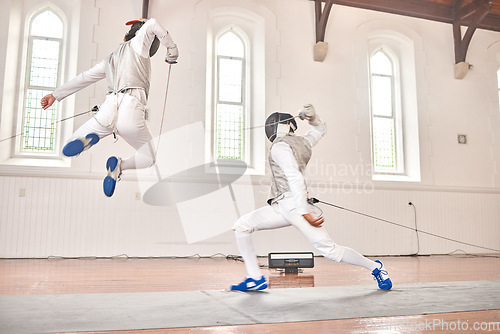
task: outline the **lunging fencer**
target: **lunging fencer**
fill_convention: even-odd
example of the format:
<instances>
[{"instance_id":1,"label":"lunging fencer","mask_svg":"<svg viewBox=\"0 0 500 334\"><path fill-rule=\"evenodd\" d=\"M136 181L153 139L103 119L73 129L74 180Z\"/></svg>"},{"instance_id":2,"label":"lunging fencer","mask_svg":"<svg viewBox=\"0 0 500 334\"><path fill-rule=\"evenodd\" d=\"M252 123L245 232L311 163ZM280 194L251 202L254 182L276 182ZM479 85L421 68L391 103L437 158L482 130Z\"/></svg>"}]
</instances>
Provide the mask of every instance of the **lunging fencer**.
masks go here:
<instances>
[{"instance_id":1,"label":"lunging fencer","mask_svg":"<svg viewBox=\"0 0 500 334\"><path fill-rule=\"evenodd\" d=\"M125 24L131 26L119 47L106 58L90 69L83 72L73 79L57 88L54 92L43 97L41 103L43 109L49 108L56 100L60 101L70 95L106 77L108 88L107 96L94 117L77 129L69 139L63 150L64 156L75 156L94 145L101 139L113 133L119 135L136 150L136 154L124 159L114 156L109 157L106 163L107 175L104 180L103 187L105 195L109 197L113 195L117 181L124 170L146 168L152 166L155 162L155 156L153 148L152 137L145 121L145 108L148 99L150 84L151 68L150 59L157 51L160 45L166 47L165 61L170 64L175 64L178 57L178 49L168 31L154 19L141 19L129 21Z\"/></svg>"},{"instance_id":2,"label":"lunging fencer","mask_svg":"<svg viewBox=\"0 0 500 334\"><path fill-rule=\"evenodd\" d=\"M308 120L311 128L304 136L294 135L297 125L293 116L289 114L276 112L267 117L265 129L266 135L272 144L269 154L269 162L272 179L271 194L268 205L243 216L236 221L233 227L238 247L244 261L247 272L247 277L243 282L231 286L231 290L246 291L262 290L268 287L266 279L261 273L251 237L251 233L262 230L267 230L293 226L301 232L318 252L325 257L336 262L342 262L367 268L377 281L379 288L385 290L391 289L392 283L380 261L372 261L351 248L335 244L323 226L324 220L323 216L317 217L312 213L318 211L308 202L305 178L305 170L312 154L312 149L325 134L325 125L320 119L312 105L306 105L299 113L299 118Z\"/></svg>"}]
</instances>

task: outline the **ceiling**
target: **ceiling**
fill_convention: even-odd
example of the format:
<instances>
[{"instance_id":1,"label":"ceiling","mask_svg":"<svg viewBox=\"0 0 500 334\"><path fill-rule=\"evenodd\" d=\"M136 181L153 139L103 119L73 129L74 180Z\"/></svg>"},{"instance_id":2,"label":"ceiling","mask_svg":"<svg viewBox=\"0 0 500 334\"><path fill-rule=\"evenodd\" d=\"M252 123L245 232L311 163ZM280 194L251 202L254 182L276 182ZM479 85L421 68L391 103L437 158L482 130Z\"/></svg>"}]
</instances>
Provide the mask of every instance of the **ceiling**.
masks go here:
<instances>
[{"instance_id":1,"label":"ceiling","mask_svg":"<svg viewBox=\"0 0 500 334\"><path fill-rule=\"evenodd\" d=\"M459 21L461 25L468 26L474 19L476 10L489 5L489 12L482 18L477 26L478 29L482 29L496 31L500 31L500 0L403 0L332 0L333 4L366 9L390 13L442 22L449 23ZM323 3L329 0L322 0Z\"/></svg>"}]
</instances>

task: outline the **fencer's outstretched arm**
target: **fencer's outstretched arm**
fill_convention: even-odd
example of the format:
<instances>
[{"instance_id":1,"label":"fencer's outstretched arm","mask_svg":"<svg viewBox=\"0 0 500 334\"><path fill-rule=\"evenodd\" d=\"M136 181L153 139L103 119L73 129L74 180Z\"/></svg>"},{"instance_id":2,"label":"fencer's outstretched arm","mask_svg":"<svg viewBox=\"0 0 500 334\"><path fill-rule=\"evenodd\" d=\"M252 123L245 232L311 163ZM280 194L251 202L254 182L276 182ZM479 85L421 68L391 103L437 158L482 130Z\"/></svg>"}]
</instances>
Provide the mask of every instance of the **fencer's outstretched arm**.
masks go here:
<instances>
[{"instance_id":1,"label":"fencer's outstretched arm","mask_svg":"<svg viewBox=\"0 0 500 334\"><path fill-rule=\"evenodd\" d=\"M326 132L326 125L320 120L318 125L312 125L311 128L304 136L306 138L310 141L311 145L314 146L319 142Z\"/></svg>"},{"instance_id":2,"label":"fencer's outstretched arm","mask_svg":"<svg viewBox=\"0 0 500 334\"><path fill-rule=\"evenodd\" d=\"M49 108L56 100L60 101L70 95L100 80L105 78L105 66L104 61L102 61L90 69L81 73L76 77L68 82L60 86L53 92L45 96L41 100L41 104L43 109Z\"/></svg>"},{"instance_id":3,"label":"fencer's outstretched arm","mask_svg":"<svg viewBox=\"0 0 500 334\"><path fill-rule=\"evenodd\" d=\"M326 132L326 126L321 120L316 112L314 107L310 104L304 106L304 107L299 113L299 117L304 120L304 119L308 120L309 124L311 125L311 129L307 132L305 136L310 142L312 146L315 146L324 135Z\"/></svg>"},{"instance_id":4,"label":"fencer's outstretched arm","mask_svg":"<svg viewBox=\"0 0 500 334\"><path fill-rule=\"evenodd\" d=\"M135 51L143 57L145 58L149 57L149 51L155 37L156 36L159 40L161 45L167 48L167 58L173 62L177 59L178 55L178 50L176 45L167 30L153 18L151 18L145 22L143 26L138 30L135 37L131 39L131 44Z\"/></svg>"}]
</instances>

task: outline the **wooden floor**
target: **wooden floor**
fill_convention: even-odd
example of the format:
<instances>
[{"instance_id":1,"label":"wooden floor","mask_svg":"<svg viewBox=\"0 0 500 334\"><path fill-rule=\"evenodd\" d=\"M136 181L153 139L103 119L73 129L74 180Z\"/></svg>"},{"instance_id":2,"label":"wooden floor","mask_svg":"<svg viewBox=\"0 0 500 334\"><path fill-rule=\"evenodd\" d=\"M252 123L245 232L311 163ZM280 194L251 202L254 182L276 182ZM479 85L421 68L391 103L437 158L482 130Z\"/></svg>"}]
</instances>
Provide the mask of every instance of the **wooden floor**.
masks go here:
<instances>
[{"instance_id":1,"label":"wooden floor","mask_svg":"<svg viewBox=\"0 0 500 334\"><path fill-rule=\"evenodd\" d=\"M219 290L227 288L232 284L241 281L245 275L244 263L221 256L208 258L163 258L141 259L118 258L110 259L44 259L0 260L0 295L99 293L184 291L195 290ZM475 323L483 323L500 322L500 310L451 313L397 317L367 318L289 323L281 324L264 324L236 326L202 327L132 331L84 332L101 334L134 333L147 334L170 333L435 333L457 333L451 327L464 322L471 326ZM450 256L390 257L380 258L388 271L395 287L399 284L421 282L500 280L500 257ZM315 258L315 267L298 274L283 274L274 270L264 269L264 274L269 277L270 289L376 284L366 269L339 263L334 263L324 258ZM442 325L439 330L412 328L426 323L440 321ZM267 258L259 258L261 264L267 264ZM477 333L494 333L494 331L470 331Z\"/></svg>"}]
</instances>

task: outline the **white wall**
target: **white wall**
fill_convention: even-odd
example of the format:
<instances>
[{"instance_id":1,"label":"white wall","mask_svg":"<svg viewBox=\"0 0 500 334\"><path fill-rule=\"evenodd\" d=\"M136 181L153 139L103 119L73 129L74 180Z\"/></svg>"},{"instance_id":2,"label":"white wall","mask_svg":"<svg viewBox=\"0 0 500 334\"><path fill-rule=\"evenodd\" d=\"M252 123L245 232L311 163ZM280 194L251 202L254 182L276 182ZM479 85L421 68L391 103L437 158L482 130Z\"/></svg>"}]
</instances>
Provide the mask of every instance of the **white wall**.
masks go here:
<instances>
[{"instance_id":1,"label":"white wall","mask_svg":"<svg viewBox=\"0 0 500 334\"><path fill-rule=\"evenodd\" d=\"M276 110L294 113L305 103L313 103L321 117L328 124L328 134L316 148L309 169L309 181L312 194L323 200L412 227L414 223L414 212L408 201L416 204L418 229L494 249L500 249L500 178L497 170L500 159L500 116L496 86L500 33L476 30L466 60L475 66L462 81L453 78L453 37L451 25L334 5L331 13L325 39L329 44L328 55L323 63L313 62L312 50L315 40L313 2L305 0L223 0L151 1L150 12L170 31L180 50L179 63L172 67L165 122L163 132L168 132L184 125L205 121L206 47L207 32L203 30L209 10L224 7L242 7L264 18L266 33L266 115ZM111 155L126 156L134 151L122 140L107 138L91 150L72 160L71 168L40 168L0 165L0 257L93 256L110 256L124 254L131 256L210 255L215 253L238 254L231 231L233 203L212 201L209 207L192 207L199 211L216 209L223 217L207 213L199 223L201 228L225 224L225 233L189 245L183 230L186 226L178 206L162 207L150 206L135 198L142 191L135 173L125 173L112 199L102 195L101 185L106 159ZM381 27L403 27L401 32L415 38L421 183L372 181L370 170L369 112L362 107L367 104L361 73L363 27L374 22ZM101 0L81 0L77 65L75 70L68 69L66 80L88 68L104 57L118 45L127 29L123 24L141 13L141 1ZM354 248L367 255L408 254L416 252L416 237L413 231L322 205L326 215L326 227L337 242ZM276 230L254 234L257 250L262 256L271 251L299 251L312 249L295 229ZM159 132L168 67L163 61L161 50L153 61L149 127L154 136ZM264 205L269 184L268 175L255 175L236 182L252 199L238 202L240 214ZM446 253L459 249L474 253L488 251L420 234L420 250L421 254ZM73 101L75 112L84 111L102 102L106 91L104 81L78 92ZM468 145L457 145L457 133L468 134ZM0 23L3 33L10 25L6 16ZM74 119L75 128L88 119L84 116ZM2 73L6 72L4 53L0 53ZM3 74L0 78L0 90L8 79ZM0 39L1 51L10 42ZM25 197L19 197L21 188L25 190ZM305 123L299 123L300 130L304 132ZM172 157L182 163L184 157Z\"/></svg>"}]
</instances>

